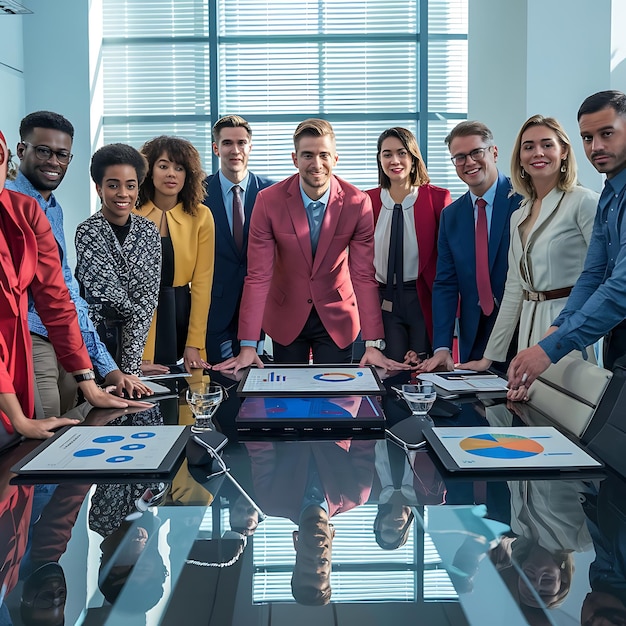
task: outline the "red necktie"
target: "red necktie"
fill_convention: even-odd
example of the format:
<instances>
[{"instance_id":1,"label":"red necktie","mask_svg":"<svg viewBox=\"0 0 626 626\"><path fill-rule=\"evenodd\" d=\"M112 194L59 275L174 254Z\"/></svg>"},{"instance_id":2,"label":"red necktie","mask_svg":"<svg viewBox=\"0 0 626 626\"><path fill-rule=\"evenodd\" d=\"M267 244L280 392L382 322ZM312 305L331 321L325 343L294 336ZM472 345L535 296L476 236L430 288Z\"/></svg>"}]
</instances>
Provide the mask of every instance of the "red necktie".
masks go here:
<instances>
[{"instance_id":1,"label":"red necktie","mask_svg":"<svg viewBox=\"0 0 626 626\"><path fill-rule=\"evenodd\" d=\"M484 314L488 316L494 311L494 300L490 280L488 253L488 233L486 212L485 208L487 203L484 199L480 198L476 200L477 211L478 212L475 230L476 266L476 277L480 306Z\"/></svg>"},{"instance_id":2,"label":"red necktie","mask_svg":"<svg viewBox=\"0 0 626 626\"><path fill-rule=\"evenodd\" d=\"M232 186L233 198L233 237L238 250L241 251L243 246L243 230L244 218L243 207L241 199L241 189L238 185Z\"/></svg>"}]
</instances>

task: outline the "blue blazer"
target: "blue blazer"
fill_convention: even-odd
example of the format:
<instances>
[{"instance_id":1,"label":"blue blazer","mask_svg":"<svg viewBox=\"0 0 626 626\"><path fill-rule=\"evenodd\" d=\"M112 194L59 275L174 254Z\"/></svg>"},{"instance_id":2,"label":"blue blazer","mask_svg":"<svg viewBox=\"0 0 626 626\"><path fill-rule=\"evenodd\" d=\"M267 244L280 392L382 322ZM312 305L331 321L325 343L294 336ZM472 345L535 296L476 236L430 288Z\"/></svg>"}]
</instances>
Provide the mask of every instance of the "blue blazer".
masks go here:
<instances>
[{"instance_id":1,"label":"blue blazer","mask_svg":"<svg viewBox=\"0 0 626 626\"><path fill-rule=\"evenodd\" d=\"M489 237L489 263L492 289L497 305L478 337L481 312L476 281L475 261L474 212L469 191L444 209L441 214L439 231L437 271L433 287L433 347L452 347L457 308L460 304L459 331L459 348L461 361L482 358L490 332L495 321L504 290L508 266L508 254L510 235L509 223L511 214L518 208L522 198L516 194L510 196L511 184L507 177L499 173Z\"/></svg>"},{"instance_id":2,"label":"blue blazer","mask_svg":"<svg viewBox=\"0 0 626 626\"><path fill-rule=\"evenodd\" d=\"M208 177L205 182L207 192L203 204L209 207L215 221L215 250L214 275L208 321L208 333L222 332L228 328L236 315L243 290L244 279L247 272L247 246L250 217L258 191L274 184L272 180L257 176L250 171L245 198L244 244L241 253L237 249L229 224L224 204L219 175L215 174Z\"/></svg>"}]
</instances>

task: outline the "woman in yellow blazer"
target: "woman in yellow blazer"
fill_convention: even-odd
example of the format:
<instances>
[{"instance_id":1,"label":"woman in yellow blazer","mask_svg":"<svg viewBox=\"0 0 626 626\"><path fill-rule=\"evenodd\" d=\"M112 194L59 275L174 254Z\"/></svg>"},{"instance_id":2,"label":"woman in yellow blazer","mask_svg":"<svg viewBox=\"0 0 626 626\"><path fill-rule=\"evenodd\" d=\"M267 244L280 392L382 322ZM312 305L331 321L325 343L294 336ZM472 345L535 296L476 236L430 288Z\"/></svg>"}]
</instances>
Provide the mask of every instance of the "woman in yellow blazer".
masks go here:
<instances>
[{"instance_id":1,"label":"woman in yellow blazer","mask_svg":"<svg viewBox=\"0 0 626 626\"><path fill-rule=\"evenodd\" d=\"M213 276L215 232L212 214L207 207L201 204L205 194L203 181L205 177L199 153L191 143L179 137L160 136L145 143L141 149L149 164L148 174L140 189L138 207L135 212L153 221L160 230L163 256L159 301L147 339L142 367L143 374L164 373L183 356L186 371L209 366L205 358L205 338Z\"/></svg>"}]
</instances>

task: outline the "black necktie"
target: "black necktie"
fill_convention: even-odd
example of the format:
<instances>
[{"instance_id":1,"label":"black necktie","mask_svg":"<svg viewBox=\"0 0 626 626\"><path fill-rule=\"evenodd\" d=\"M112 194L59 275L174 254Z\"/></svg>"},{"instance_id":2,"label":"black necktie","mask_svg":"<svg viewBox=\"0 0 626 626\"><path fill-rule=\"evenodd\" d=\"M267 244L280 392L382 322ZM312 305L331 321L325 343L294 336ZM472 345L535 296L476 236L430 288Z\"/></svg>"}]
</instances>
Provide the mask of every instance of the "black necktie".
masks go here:
<instances>
[{"instance_id":1,"label":"black necktie","mask_svg":"<svg viewBox=\"0 0 626 626\"><path fill-rule=\"evenodd\" d=\"M401 204L395 204L392 219L388 260L387 279L387 289L388 299L392 301L394 281L397 287L397 296L401 298L403 279L403 209Z\"/></svg>"},{"instance_id":2,"label":"black necktie","mask_svg":"<svg viewBox=\"0 0 626 626\"><path fill-rule=\"evenodd\" d=\"M241 199L241 189L238 185L232 186L233 198L233 237L238 250L241 251L243 246L243 230L244 218L243 207Z\"/></svg>"}]
</instances>

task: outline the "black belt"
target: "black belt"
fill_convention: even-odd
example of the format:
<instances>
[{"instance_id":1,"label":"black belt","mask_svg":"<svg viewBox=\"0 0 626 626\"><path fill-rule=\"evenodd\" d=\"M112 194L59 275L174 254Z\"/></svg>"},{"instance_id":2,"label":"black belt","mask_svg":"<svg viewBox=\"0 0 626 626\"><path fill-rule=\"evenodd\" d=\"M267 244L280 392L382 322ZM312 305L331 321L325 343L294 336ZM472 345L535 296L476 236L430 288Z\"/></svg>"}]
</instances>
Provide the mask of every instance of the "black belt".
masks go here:
<instances>
[{"instance_id":1,"label":"black belt","mask_svg":"<svg viewBox=\"0 0 626 626\"><path fill-rule=\"evenodd\" d=\"M412 280L414 281L410 281L404 282L402 284L402 288L406 290L411 290L416 289L416 280ZM378 283L379 287L382 289L387 289L387 285L383 283L379 282ZM394 284L392 289L396 289L398 286Z\"/></svg>"}]
</instances>

